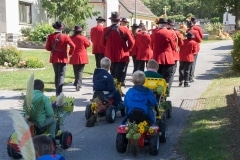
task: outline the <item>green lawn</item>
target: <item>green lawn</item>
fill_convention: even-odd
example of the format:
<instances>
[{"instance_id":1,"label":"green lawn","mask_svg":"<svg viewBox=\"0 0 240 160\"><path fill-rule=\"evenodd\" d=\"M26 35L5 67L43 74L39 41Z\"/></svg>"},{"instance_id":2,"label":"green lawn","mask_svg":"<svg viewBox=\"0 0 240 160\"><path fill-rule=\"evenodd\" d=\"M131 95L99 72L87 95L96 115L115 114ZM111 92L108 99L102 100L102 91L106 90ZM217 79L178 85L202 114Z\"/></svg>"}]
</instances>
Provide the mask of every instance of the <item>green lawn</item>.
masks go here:
<instances>
[{"instance_id":1,"label":"green lawn","mask_svg":"<svg viewBox=\"0 0 240 160\"><path fill-rule=\"evenodd\" d=\"M188 120L187 125L183 132L178 145L178 150L189 160L229 160L238 159L240 158L235 156L239 153L238 138L234 136L239 134L239 119L235 116L239 117L239 113L235 113L236 107L234 100L233 91L234 86L240 82L239 74L230 70L219 77L214 79L212 83L204 93L199 100L197 104L193 109Z\"/></svg>"},{"instance_id":2,"label":"green lawn","mask_svg":"<svg viewBox=\"0 0 240 160\"><path fill-rule=\"evenodd\" d=\"M49 52L48 52L44 50L24 50L23 53L23 59L25 60L30 57L35 57L37 58L44 63L45 67L44 69L30 70L24 69L20 69L16 71L2 71L1 74L1 78L0 89L19 90L25 90L27 81L32 72L33 74L34 72L35 79L40 79L44 81L45 83L45 90L52 90L55 88L54 85L54 72L51 63L49 63ZM89 64L85 65L83 77L87 77L91 76L94 70L95 66L95 60L93 55L89 53ZM72 65L68 64L65 79L65 83L72 83L74 80L74 75L72 67Z\"/></svg>"}]
</instances>

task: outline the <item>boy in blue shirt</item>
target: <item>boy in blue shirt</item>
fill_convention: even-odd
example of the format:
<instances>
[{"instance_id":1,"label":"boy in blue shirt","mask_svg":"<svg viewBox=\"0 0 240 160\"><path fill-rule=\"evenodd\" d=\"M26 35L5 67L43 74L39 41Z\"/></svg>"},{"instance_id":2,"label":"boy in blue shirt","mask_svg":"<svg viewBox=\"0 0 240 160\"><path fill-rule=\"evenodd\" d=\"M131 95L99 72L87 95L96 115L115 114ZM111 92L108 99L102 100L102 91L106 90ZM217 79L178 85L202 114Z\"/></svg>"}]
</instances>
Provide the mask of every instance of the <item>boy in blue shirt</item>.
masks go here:
<instances>
[{"instance_id":1,"label":"boy in blue shirt","mask_svg":"<svg viewBox=\"0 0 240 160\"><path fill-rule=\"evenodd\" d=\"M132 76L132 81L134 84L134 86L128 90L125 96L124 101L124 106L126 107L127 115L122 122L122 124L125 124L129 115L135 109L139 109L143 110L146 115L148 116L150 123L154 124L156 121L156 120L153 109L157 104L156 98L155 97L152 91L146 87L143 86L143 85L145 81L145 73L141 71L137 70L139 71L134 72Z\"/></svg>"}]
</instances>

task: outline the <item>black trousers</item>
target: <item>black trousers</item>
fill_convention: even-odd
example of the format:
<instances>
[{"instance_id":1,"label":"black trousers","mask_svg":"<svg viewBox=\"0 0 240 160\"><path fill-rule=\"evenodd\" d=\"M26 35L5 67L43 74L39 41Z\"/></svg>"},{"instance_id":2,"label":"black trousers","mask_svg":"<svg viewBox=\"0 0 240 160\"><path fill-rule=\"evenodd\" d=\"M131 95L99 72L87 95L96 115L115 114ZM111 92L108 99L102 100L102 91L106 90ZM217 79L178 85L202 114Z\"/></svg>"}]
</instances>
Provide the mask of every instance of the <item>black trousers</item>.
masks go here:
<instances>
[{"instance_id":1,"label":"black trousers","mask_svg":"<svg viewBox=\"0 0 240 160\"><path fill-rule=\"evenodd\" d=\"M64 84L65 73L66 71L66 63L53 63L53 67L55 75L55 79L54 83L55 82L56 93L57 97L62 91L62 88Z\"/></svg>"},{"instance_id":2,"label":"black trousers","mask_svg":"<svg viewBox=\"0 0 240 160\"><path fill-rule=\"evenodd\" d=\"M179 82L185 81L184 82L184 83L188 83L190 79L189 80L190 76L189 78L190 74L190 69L192 65L192 62L186 62L180 61L179 72Z\"/></svg>"},{"instance_id":3,"label":"black trousers","mask_svg":"<svg viewBox=\"0 0 240 160\"><path fill-rule=\"evenodd\" d=\"M101 68L100 63L101 59L104 57L104 53L94 53L95 56L96 68Z\"/></svg>"},{"instance_id":4,"label":"black trousers","mask_svg":"<svg viewBox=\"0 0 240 160\"><path fill-rule=\"evenodd\" d=\"M194 77L194 74L196 65L196 61L197 61L198 54L195 54L194 57L194 61L191 66L190 71L190 77L189 77L191 81Z\"/></svg>"},{"instance_id":5,"label":"black trousers","mask_svg":"<svg viewBox=\"0 0 240 160\"><path fill-rule=\"evenodd\" d=\"M85 65L86 64L80 64L76 65L73 65L74 76L75 76L74 86L79 87L83 86L82 85L82 78L83 72Z\"/></svg>"},{"instance_id":6,"label":"black trousers","mask_svg":"<svg viewBox=\"0 0 240 160\"><path fill-rule=\"evenodd\" d=\"M164 64L166 65L159 64L159 66L158 73L161 74L168 84L169 91L172 85L173 77L174 73L173 75L174 65L176 64Z\"/></svg>"},{"instance_id":7,"label":"black trousers","mask_svg":"<svg viewBox=\"0 0 240 160\"><path fill-rule=\"evenodd\" d=\"M133 57L132 55L133 65L133 74L137 69L137 64L136 59L136 55L134 55Z\"/></svg>"},{"instance_id":8,"label":"black trousers","mask_svg":"<svg viewBox=\"0 0 240 160\"><path fill-rule=\"evenodd\" d=\"M119 82L124 82L125 78L124 80L126 71L127 70L128 62L113 62L111 65L110 72L114 79L115 77L118 81Z\"/></svg>"},{"instance_id":9,"label":"black trousers","mask_svg":"<svg viewBox=\"0 0 240 160\"><path fill-rule=\"evenodd\" d=\"M144 73L145 68L145 64L148 62L144 60L136 60L137 71L138 70L143 71Z\"/></svg>"}]
</instances>

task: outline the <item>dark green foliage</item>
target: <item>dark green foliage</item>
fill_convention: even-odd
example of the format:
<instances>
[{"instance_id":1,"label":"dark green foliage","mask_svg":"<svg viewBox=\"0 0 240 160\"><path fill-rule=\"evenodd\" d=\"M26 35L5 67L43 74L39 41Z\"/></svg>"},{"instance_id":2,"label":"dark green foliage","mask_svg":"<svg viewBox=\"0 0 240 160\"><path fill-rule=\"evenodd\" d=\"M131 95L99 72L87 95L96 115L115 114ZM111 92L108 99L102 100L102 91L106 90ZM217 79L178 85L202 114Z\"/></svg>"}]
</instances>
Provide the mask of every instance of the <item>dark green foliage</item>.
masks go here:
<instances>
[{"instance_id":1,"label":"dark green foliage","mask_svg":"<svg viewBox=\"0 0 240 160\"><path fill-rule=\"evenodd\" d=\"M6 65L10 67L17 65L20 60L22 56L22 52L18 50L14 47L4 47L6 48L1 48L0 53L0 65L4 65L5 61L6 62L10 65Z\"/></svg>"},{"instance_id":2,"label":"dark green foliage","mask_svg":"<svg viewBox=\"0 0 240 160\"><path fill-rule=\"evenodd\" d=\"M29 37L30 41L38 41L42 42L46 41L47 35L53 33L54 31L53 27L51 25L44 23L46 24L37 24L33 31L31 32Z\"/></svg>"},{"instance_id":3,"label":"dark green foliage","mask_svg":"<svg viewBox=\"0 0 240 160\"><path fill-rule=\"evenodd\" d=\"M212 23L219 23L220 22L220 18L218 17L214 17L209 21Z\"/></svg>"},{"instance_id":4,"label":"dark green foliage","mask_svg":"<svg viewBox=\"0 0 240 160\"><path fill-rule=\"evenodd\" d=\"M233 61L233 63L232 68L236 71L240 72L240 31L239 31L235 33L234 33L233 37L233 41L234 45L233 44L233 49L230 54L231 54Z\"/></svg>"}]
</instances>

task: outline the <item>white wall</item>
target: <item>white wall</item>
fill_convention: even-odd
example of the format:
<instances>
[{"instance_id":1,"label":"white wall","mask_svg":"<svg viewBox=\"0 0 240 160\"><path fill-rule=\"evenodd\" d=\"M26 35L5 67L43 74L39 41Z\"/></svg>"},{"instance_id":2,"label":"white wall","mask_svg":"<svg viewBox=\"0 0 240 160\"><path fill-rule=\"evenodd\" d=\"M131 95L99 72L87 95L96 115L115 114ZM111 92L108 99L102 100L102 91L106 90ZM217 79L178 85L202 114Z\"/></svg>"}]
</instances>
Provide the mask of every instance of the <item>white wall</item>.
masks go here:
<instances>
[{"instance_id":1,"label":"white wall","mask_svg":"<svg viewBox=\"0 0 240 160\"><path fill-rule=\"evenodd\" d=\"M107 20L106 23L107 26L111 25L111 22L108 18L111 17L111 12L117 11L118 13L119 11L119 1L117 0L106 0L107 5L106 9L106 13L107 19L105 20Z\"/></svg>"},{"instance_id":2,"label":"white wall","mask_svg":"<svg viewBox=\"0 0 240 160\"><path fill-rule=\"evenodd\" d=\"M6 0L6 33L19 33L19 6L18 8L19 1L17 0Z\"/></svg>"},{"instance_id":3,"label":"white wall","mask_svg":"<svg viewBox=\"0 0 240 160\"><path fill-rule=\"evenodd\" d=\"M226 25L235 25L235 16L232 15L232 14L225 12L223 16L223 24ZM228 16L228 20L227 22L227 18Z\"/></svg>"},{"instance_id":4,"label":"white wall","mask_svg":"<svg viewBox=\"0 0 240 160\"><path fill-rule=\"evenodd\" d=\"M5 0L0 0L0 25L1 23L0 28L0 33L2 33L6 32L6 7Z\"/></svg>"}]
</instances>

